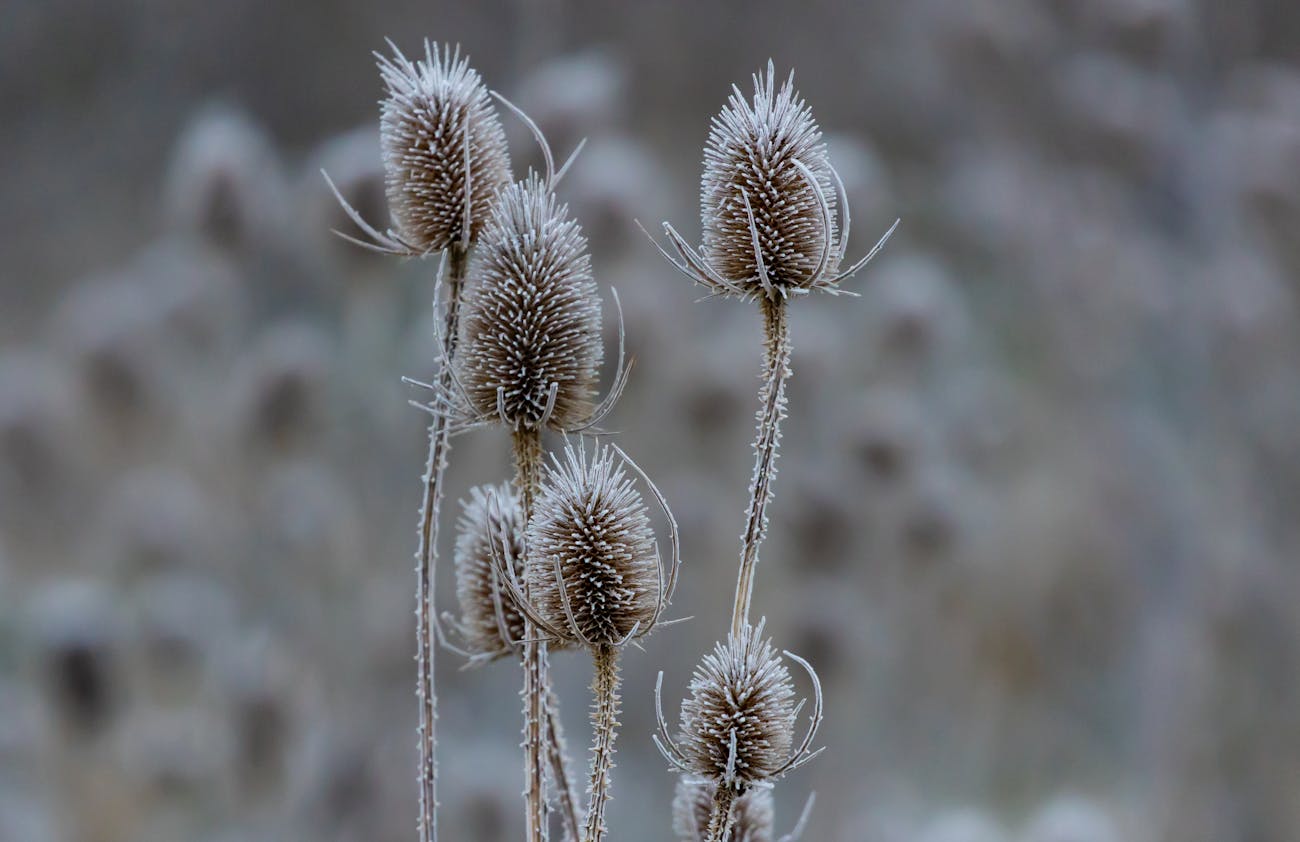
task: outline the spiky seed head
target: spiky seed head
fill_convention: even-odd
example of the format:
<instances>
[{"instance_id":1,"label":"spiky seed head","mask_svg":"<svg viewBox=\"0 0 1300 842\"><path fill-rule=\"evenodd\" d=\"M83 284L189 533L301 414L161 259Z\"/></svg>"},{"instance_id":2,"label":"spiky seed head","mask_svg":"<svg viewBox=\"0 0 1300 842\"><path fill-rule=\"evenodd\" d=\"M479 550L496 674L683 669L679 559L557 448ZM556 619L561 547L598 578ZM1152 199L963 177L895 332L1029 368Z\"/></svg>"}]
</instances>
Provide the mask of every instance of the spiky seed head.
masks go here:
<instances>
[{"instance_id":1,"label":"spiky seed head","mask_svg":"<svg viewBox=\"0 0 1300 842\"><path fill-rule=\"evenodd\" d=\"M673 830L682 842L704 842L714 802L716 783L684 776L679 779L673 804ZM773 835L774 812L771 788L754 787L741 794L734 803L734 825L725 842L771 842Z\"/></svg>"},{"instance_id":2,"label":"spiky seed head","mask_svg":"<svg viewBox=\"0 0 1300 842\"><path fill-rule=\"evenodd\" d=\"M764 294L754 242L754 231L771 286L781 295L809 290L837 268L836 195L834 178L820 130L807 104L793 87L793 74L777 89L773 64L769 61L766 73L754 75L754 95L748 100L736 86L724 109L713 119L704 152L704 169L701 186L702 254L709 267L732 286L753 297ZM829 262L818 271L824 251L829 248ZM799 165L812 174L812 184Z\"/></svg>"},{"instance_id":3,"label":"spiky seed head","mask_svg":"<svg viewBox=\"0 0 1300 842\"><path fill-rule=\"evenodd\" d=\"M635 632L649 632L660 599L659 566L647 509L622 460L606 445L589 457L584 450L566 446L563 458L547 468L527 532L530 555L528 575L535 606L549 624L572 635L573 643L618 644Z\"/></svg>"},{"instance_id":4,"label":"spiky seed head","mask_svg":"<svg viewBox=\"0 0 1300 842\"><path fill-rule=\"evenodd\" d=\"M424 60L411 61L395 48L393 57L375 54L387 94L381 103L381 141L384 155L386 194L399 237L416 251L441 251L455 242L473 244L487 220L493 193L509 180L509 161L505 133L489 94L480 77L457 48L426 43ZM466 192L469 196L469 232L464 231Z\"/></svg>"},{"instance_id":5,"label":"spiky seed head","mask_svg":"<svg viewBox=\"0 0 1300 842\"><path fill-rule=\"evenodd\" d=\"M523 543L524 517L517 495L509 484L472 487L468 500L461 501L461 512L457 522L457 536L454 555L457 595L461 613L459 624L467 649L472 656L494 659L514 651L518 642L524 638L524 619L494 573L494 540L496 558L508 563L517 576L523 576ZM504 627L510 638L503 637L500 619L504 619Z\"/></svg>"},{"instance_id":6,"label":"spiky seed head","mask_svg":"<svg viewBox=\"0 0 1300 842\"><path fill-rule=\"evenodd\" d=\"M733 733L735 737L734 779L742 784L761 781L775 775L791 757L795 725L794 686L788 669L769 640L762 639L762 624L757 628L747 625L715 646L714 652L706 654L692 676L688 696L681 707L682 751L695 774L715 781L728 779Z\"/></svg>"},{"instance_id":7,"label":"spiky seed head","mask_svg":"<svg viewBox=\"0 0 1300 842\"><path fill-rule=\"evenodd\" d=\"M462 325L459 381L464 385L473 413L498 418L513 428L573 429L591 415L603 351L600 336L601 310L597 287L592 277L586 237L541 178L532 173L526 180L508 185L499 192L477 251L476 281L467 297Z\"/></svg>"}]
</instances>

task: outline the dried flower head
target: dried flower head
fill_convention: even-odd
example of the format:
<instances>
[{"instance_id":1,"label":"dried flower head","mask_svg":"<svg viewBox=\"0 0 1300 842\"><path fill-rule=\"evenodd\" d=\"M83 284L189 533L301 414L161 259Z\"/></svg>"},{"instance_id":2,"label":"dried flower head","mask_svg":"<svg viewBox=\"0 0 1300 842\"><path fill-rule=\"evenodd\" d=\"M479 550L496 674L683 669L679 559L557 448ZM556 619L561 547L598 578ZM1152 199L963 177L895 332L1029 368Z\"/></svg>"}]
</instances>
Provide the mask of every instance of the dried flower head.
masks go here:
<instances>
[{"instance_id":1,"label":"dried flower head","mask_svg":"<svg viewBox=\"0 0 1300 842\"><path fill-rule=\"evenodd\" d=\"M823 714L820 685L808 662L787 651L783 654L808 671L814 686L814 709L809 728L801 744L795 747L795 721L802 704L795 705L795 689L788 669L769 640L763 639L763 621L756 626L744 625L703 658L693 674L689 687L690 695L682 704L680 718L681 744L672 741L660 709L656 741L665 757L682 771L744 791L748 785L773 780L813 759L821 750L809 750Z\"/></svg>"},{"instance_id":2,"label":"dried flower head","mask_svg":"<svg viewBox=\"0 0 1300 842\"><path fill-rule=\"evenodd\" d=\"M753 287L761 283L760 272L765 272L771 284L781 288L803 288L815 282L821 271L834 271L838 260L831 247L837 231L834 217L822 211L835 209L834 183L822 135L810 109L793 87L793 75L777 90L774 69L770 63L766 75L754 75L754 95L749 102L736 87L720 114L713 119L704 154L704 172L701 185L702 253L714 271L736 284ZM754 227L759 235L756 250L752 233ZM829 251L829 266L821 262Z\"/></svg>"},{"instance_id":3,"label":"dried flower head","mask_svg":"<svg viewBox=\"0 0 1300 842\"><path fill-rule=\"evenodd\" d=\"M498 564L506 564L514 575L523 575L523 546L524 518L517 494L508 484L472 487L469 499L461 501L461 513L458 520L454 562L461 617L452 623L463 638L467 652L475 662L488 661L515 652L524 636L524 618L501 586L496 570Z\"/></svg>"},{"instance_id":4,"label":"dried flower head","mask_svg":"<svg viewBox=\"0 0 1300 842\"><path fill-rule=\"evenodd\" d=\"M842 184L829 160L821 132L808 105L793 87L793 72L779 88L771 60L765 73L753 75L754 95L747 99L736 86L722 111L713 119L705 150L701 189L702 247L697 253L668 223L664 228L682 260L680 264L664 252L684 274L718 294L744 298L785 297L818 289L837 293L837 284L861 269L883 244L891 230L863 260L840 272L850 228L850 215Z\"/></svg>"},{"instance_id":5,"label":"dried flower head","mask_svg":"<svg viewBox=\"0 0 1300 842\"><path fill-rule=\"evenodd\" d=\"M465 397L478 421L495 417L513 429L581 429L595 415L594 398L603 351L600 337L601 305L591 271L586 238L563 204L558 203L547 182L535 174L500 190L477 251L477 281L467 296L461 330L461 348L456 360Z\"/></svg>"},{"instance_id":6,"label":"dried flower head","mask_svg":"<svg viewBox=\"0 0 1300 842\"><path fill-rule=\"evenodd\" d=\"M661 607L662 572L646 506L626 468L611 447L604 446L589 457L583 448L566 447L563 461L557 458L547 468L527 533L530 552L529 579L534 607L549 627L559 630L573 640L587 645L620 644L638 632L650 631Z\"/></svg>"},{"instance_id":7,"label":"dried flower head","mask_svg":"<svg viewBox=\"0 0 1300 842\"><path fill-rule=\"evenodd\" d=\"M678 838L684 842L706 842L706 832L714 805L716 786L714 782L684 776L679 780L673 804L673 829ZM752 788L737 798L733 804L734 824L725 842L773 842L774 811L771 790L766 788Z\"/></svg>"},{"instance_id":8,"label":"dried flower head","mask_svg":"<svg viewBox=\"0 0 1300 842\"><path fill-rule=\"evenodd\" d=\"M390 42L394 57L375 54L387 94L381 103L381 143L384 157L386 193L395 229L382 234L373 228L334 191L351 218L375 242L359 244L385 252L399 254L422 254L441 251L456 243L466 246L475 242L486 223L494 193L510 179L510 168L505 133L486 86L457 48L425 41L425 59L412 62Z\"/></svg>"}]
</instances>

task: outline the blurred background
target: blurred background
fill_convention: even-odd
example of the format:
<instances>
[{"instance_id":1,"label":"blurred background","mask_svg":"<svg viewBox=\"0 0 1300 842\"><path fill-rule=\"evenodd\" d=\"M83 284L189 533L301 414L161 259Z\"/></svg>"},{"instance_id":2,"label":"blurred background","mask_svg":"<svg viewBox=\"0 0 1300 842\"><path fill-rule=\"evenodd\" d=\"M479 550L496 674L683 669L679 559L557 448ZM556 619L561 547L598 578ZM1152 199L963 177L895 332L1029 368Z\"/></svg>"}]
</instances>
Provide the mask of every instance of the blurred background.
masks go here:
<instances>
[{"instance_id":1,"label":"blurred background","mask_svg":"<svg viewBox=\"0 0 1300 842\"><path fill-rule=\"evenodd\" d=\"M725 630L748 478L760 331L755 308L699 298L632 225L667 219L697 238L700 153L711 115L770 58L795 77L821 123L853 204L853 254L861 254L897 216L904 222L885 253L851 284L861 299L805 298L794 307L795 381L756 605L779 642L815 663L827 690L826 755L777 787L778 832L791 827L808 792L819 796L806 839L834 842L1293 842L1300 839L1300 287L1300 7L1285 0L1010 0L774 3L390 2L3 0L0 52L0 841L103 842L409 841L415 818L413 555L426 423L399 376L430 377L432 262L404 262L364 253L327 233L347 224L318 174L325 167L369 220L387 221L376 132L380 82L370 54L388 36L413 53L424 36L463 44L486 79L534 115L563 155L583 136L590 143L560 191L590 234L599 283L620 289L637 370L609 425L663 488L682 526L686 567L673 614L696 619L664 630L626 657L626 707L610 820L616 840L667 840L673 777L649 743L657 669L673 716L695 660ZM519 670L507 662L470 672L439 656L443 837L458 842L520 836ZM506 477L506 438L491 430L457 440L441 538L448 559L457 501L472 484ZM554 657L574 763L585 767L586 659ZM508 119L517 172L537 159L529 138Z\"/></svg>"}]
</instances>

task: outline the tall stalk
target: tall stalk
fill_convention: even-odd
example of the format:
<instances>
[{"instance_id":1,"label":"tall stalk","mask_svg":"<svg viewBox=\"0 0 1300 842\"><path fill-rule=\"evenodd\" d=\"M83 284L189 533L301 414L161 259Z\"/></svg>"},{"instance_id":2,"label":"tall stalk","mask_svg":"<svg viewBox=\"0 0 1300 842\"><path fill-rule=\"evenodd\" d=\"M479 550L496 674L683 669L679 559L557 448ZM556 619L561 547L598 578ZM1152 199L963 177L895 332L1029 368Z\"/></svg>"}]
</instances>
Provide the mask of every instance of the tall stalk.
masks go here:
<instances>
[{"instance_id":1,"label":"tall stalk","mask_svg":"<svg viewBox=\"0 0 1300 842\"><path fill-rule=\"evenodd\" d=\"M780 424L786 415L785 386L792 373L790 366L791 348L789 333L787 300L783 295L760 298L764 322L764 374L759 396L758 427L754 444L755 466L750 488L750 497L742 540L740 567L732 617L732 634L738 634L749 621L749 613L760 546L766 534L768 523L766 508L772 496L772 484L780 439Z\"/></svg>"},{"instance_id":2,"label":"tall stalk","mask_svg":"<svg viewBox=\"0 0 1300 842\"><path fill-rule=\"evenodd\" d=\"M599 644L593 649L594 671L592 686L593 695L592 718L593 734L592 757L589 785L590 796L583 838L584 842L600 842L606 831L604 816L610 788L610 774L612 769L620 703L619 686L618 649L613 644Z\"/></svg>"},{"instance_id":3,"label":"tall stalk","mask_svg":"<svg viewBox=\"0 0 1300 842\"><path fill-rule=\"evenodd\" d=\"M420 839L435 842L437 835L436 815L437 797L435 651L432 618L435 607L435 583L439 513L442 495L442 478L447 466L450 447L447 413L439 412L434 414L429 427L429 450L423 479L425 484L422 500L416 570L417 582L417 694L419 701L419 771ZM461 297L469 261L469 252L466 245L458 240L449 246L447 254L447 300L442 335L442 365L438 373L437 388L440 395L450 394L452 387L452 363L458 338Z\"/></svg>"},{"instance_id":4,"label":"tall stalk","mask_svg":"<svg viewBox=\"0 0 1300 842\"><path fill-rule=\"evenodd\" d=\"M525 614L523 659L524 675L524 716L525 826L527 842L540 842L548 837L547 808L545 796L545 752L547 725L547 709L546 700L548 685L546 644L540 640L540 630ZM540 430L532 427L514 430L512 437L516 484L518 488L526 522L530 521L539 487L543 455ZM531 598L528 576L524 578L525 598ZM528 564L528 549L525 545L525 568Z\"/></svg>"}]
</instances>

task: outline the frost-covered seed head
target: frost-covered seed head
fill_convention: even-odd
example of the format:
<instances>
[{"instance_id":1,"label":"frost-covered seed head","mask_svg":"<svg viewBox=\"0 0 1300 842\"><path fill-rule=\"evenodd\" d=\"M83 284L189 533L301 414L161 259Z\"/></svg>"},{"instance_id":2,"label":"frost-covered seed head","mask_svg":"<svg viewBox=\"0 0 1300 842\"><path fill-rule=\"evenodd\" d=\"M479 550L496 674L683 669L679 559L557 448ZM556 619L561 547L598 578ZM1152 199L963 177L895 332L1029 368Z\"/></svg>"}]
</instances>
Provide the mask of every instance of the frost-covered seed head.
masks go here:
<instances>
[{"instance_id":1,"label":"frost-covered seed head","mask_svg":"<svg viewBox=\"0 0 1300 842\"><path fill-rule=\"evenodd\" d=\"M704 842L714 802L716 783L703 781L684 776L679 780L673 804L673 829L678 838L684 842ZM758 787L747 790L734 801L734 826L724 842L771 842L773 835L774 811L771 789Z\"/></svg>"},{"instance_id":2,"label":"frost-covered seed head","mask_svg":"<svg viewBox=\"0 0 1300 842\"><path fill-rule=\"evenodd\" d=\"M563 459L548 467L528 530L528 545L531 553L528 574L537 611L550 625L573 635L574 642L587 641L594 644L618 644L631 634L649 632L660 600L659 569L654 539L645 505L621 461L610 447L599 447L593 455L568 447ZM564 591L562 596L554 567L558 559ZM574 620L570 622L565 607L565 597Z\"/></svg>"},{"instance_id":3,"label":"frost-covered seed head","mask_svg":"<svg viewBox=\"0 0 1300 842\"><path fill-rule=\"evenodd\" d=\"M496 544L496 558L508 562L517 576L523 576L523 542L524 518L518 497L510 486L503 484L472 487L469 499L461 502L454 556L458 600L461 612L459 627L470 655L494 659L512 652L524 635L524 619L494 575L493 539ZM509 637L503 638L497 610L498 600Z\"/></svg>"},{"instance_id":4,"label":"frost-covered seed head","mask_svg":"<svg viewBox=\"0 0 1300 842\"><path fill-rule=\"evenodd\" d=\"M820 130L808 106L793 87L793 73L778 90L771 61L765 74L755 74L752 101L735 88L723 110L713 119L704 152L704 171L701 184L702 254L709 267L732 286L754 297L764 292L756 257L753 230L757 231L759 251L772 286L781 293L808 290L836 269L835 181ZM819 263L829 244L830 262L818 272ZM812 174L812 184L796 162ZM828 213L823 215L822 200Z\"/></svg>"},{"instance_id":5,"label":"frost-covered seed head","mask_svg":"<svg viewBox=\"0 0 1300 842\"><path fill-rule=\"evenodd\" d=\"M457 48L426 43L424 59L412 62L395 48L393 58L376 54L387 94L381 104L381 138L386 170L385 184L390 208L400 239L416 251L442 251L454 242L474 243L487 219L493 194L509 180L509 162L505 134L489 94L480 77ZM470 231L463 231L468 179Z\"/></svg>"},{"instance_id":6,"label":"frost-covered seed head","mask_svg":"<svg viewBox=\"0 0 1300 842\"><path fill-rule=\"evenodd\" d=\"M790 673L769 640L761 640L761 624L757 629L748 625L715 646L714 652L705 655L693 674L689 687L690 695L682 704L680 722L683 735L679 745L693 773L712 780L727 779L733 732L735 736L735 779L745 783L761 781L779 772L791 757L795 723L794 688Z\"/></svg>"},{"instance_id":7,"label":"frost-covered seed head","mask_svg":"<svg viewBox=\"0 0 1300 842\"><path fill-rule=\"evenodd\" d=\"M531 174L527 180L509 185L499 193L477 251L476 281L466 298L459 357L459 378L477 416L496 417L515 429L546 427L558 430L572 429L591 415L603 351L600 336L601 309L596 285L592 277L586 239L576 221L537 175Z\"/></svg>"}]
</instances>

